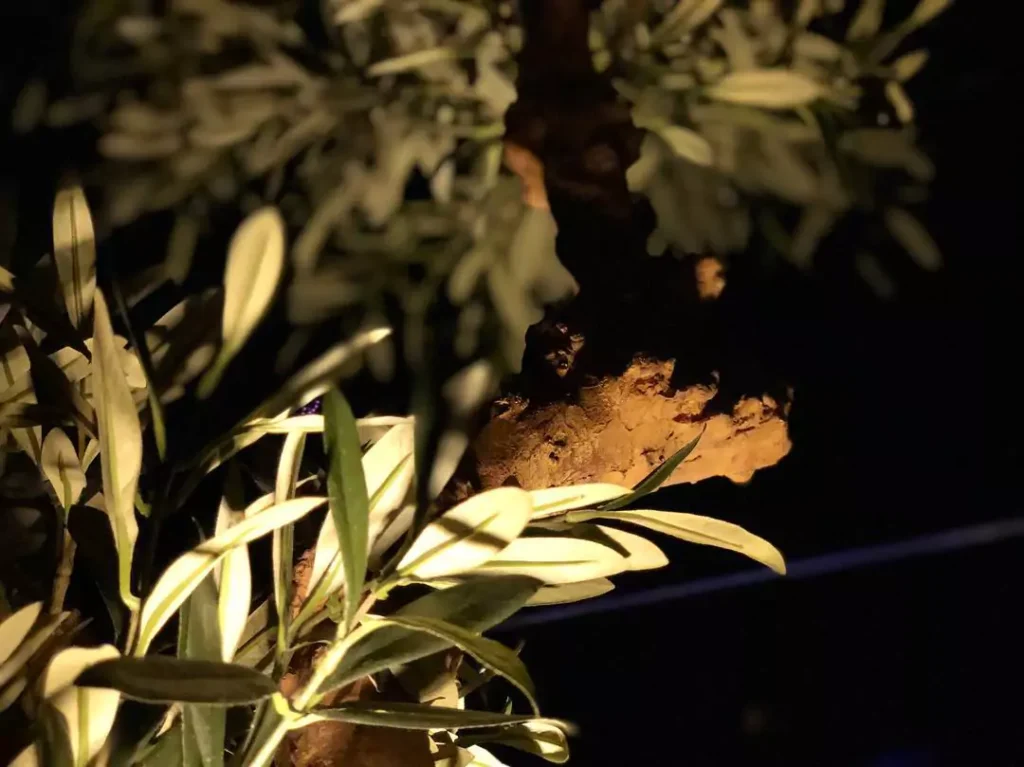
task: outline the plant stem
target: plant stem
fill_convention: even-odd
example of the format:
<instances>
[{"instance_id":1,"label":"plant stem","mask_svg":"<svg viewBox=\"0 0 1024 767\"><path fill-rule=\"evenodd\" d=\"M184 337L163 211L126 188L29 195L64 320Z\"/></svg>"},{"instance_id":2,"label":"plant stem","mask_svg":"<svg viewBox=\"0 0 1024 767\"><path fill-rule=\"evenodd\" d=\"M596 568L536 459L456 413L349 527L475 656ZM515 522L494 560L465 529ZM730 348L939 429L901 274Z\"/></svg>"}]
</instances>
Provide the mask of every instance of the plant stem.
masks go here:
<instances>
[{"instance_id":1,"label":"plant stem","mask_svg":"<svg viewBox=\"0 0 1024 767\"><path fill-rule=\"evenodd\" d=\"M51 596L49 611L49 615L57 615L62 611L65 598L73 568L74 559L77 546L65 524L63 528L63 541L61 555L55 575Z\"/></svg>"},{"instance_id":2,"label":"plant stem","mask_svg":"<svg viewBox=\"0 0 1024 767\"><path fill-rule=\"evenodd\" d=\"M297 692L290 702L292 710L301 713L306 713L308 709L317 704L321 697L320 688L342 660L345 654L357 641L378 628L375 623L360 625L332 644L317 664L311 677L303 688ZM279 714L280 719L253 757L245 761L246 767L266 767L271 764L280 743L292 726L291 720ZM371 592L363 601L356 614L356 622L365 616L376 600L376 596Z\"/></svg>"}]
</instances>

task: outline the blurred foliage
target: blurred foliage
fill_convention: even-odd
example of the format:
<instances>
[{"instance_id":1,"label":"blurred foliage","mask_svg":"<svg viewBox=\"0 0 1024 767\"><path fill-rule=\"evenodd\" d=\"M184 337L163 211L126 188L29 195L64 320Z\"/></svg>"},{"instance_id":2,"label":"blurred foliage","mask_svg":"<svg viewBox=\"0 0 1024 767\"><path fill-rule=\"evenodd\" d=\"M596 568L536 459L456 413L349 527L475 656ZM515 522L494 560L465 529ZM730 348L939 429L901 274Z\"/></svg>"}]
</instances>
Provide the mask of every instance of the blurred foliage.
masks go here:
<instances>
[{"instance_id":1,"label":"blurred foliage","mask_svg":"<svg viewBox=\"0 0 1024 767\"><path fill-rule=\"evenodd\" d=\"M651 1L607 0L593 16L590 41L596 68L607 71L621 96L631 104L634 124L646 132L639 161L628 171L629 186L649 197L658 221L648 244L649 252L660 255L668 246L680 252L726 256L746 249L752 227L759 226L780 252L802 268L809 265L820 242L838 220L854 209L881 213L892 236L923 269L934 270L942 264L937 247L906 207L921 203L936 169L916 144L915 108L904 87L926 64L930 53L922 48L903 52L902 41L946 9L949 0L921 0L908 17L887 28L885 0L806 0L788 4L767 0L731 4L718 0ZM846 28L843 40L832 39L825 31Z\"/></svg>"}]
</instances>

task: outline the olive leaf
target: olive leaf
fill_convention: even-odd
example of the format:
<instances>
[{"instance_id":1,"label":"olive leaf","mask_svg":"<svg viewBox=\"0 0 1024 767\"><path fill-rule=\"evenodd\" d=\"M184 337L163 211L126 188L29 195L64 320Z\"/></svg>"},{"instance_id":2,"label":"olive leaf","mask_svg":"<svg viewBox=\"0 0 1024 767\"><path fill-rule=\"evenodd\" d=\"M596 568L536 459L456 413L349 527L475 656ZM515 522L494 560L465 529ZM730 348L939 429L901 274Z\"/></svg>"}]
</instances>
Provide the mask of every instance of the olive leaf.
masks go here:
<instances>
[{"instance_id":1,"label":"olive leaf","mask_svg":"<svg viewBox=\"0 0 1024 767\"><path fill-rule=\"evenodd\" d=\"M41 455L41 469L53 488L62 506L66 512L77 502L86 485L86 478L81 464L69 437L61 430L56 428L50 430L43 441Z\"/></svg>"},{"instance_id":2,"label":"olive leaf","mask_svg":"<svg viewBox=\"0 0 1024 767\"><path fill-rule=\"evenodd\" d=\"M0 622L0 669L6 662L21 644L31 631L42 610L42 602L36 602L25 606L7 618ZM4 684L5 679L0 684Z\"/></svg>"},{"instance_id":3,"label":"olive leaf","mask_svg":"<svg viewBox=\"0 0 1024 767\"><path fill-rule=\"evenodd\" d=\"M61 290L72 326L82 329L91 310L96 288L96 256L95 237L92 221L83 191L79 186L59 190L56 196L53 209L53 231L54 259L61 285Z\"/></svg>"},{"instance_id":4,"label":"olive leaf","mask_svg":"<svg viewBox=\"0 0 1024 767\"><path fill-rule=\"evenodd\" d=\"M634 524L686 541L728 549L745 555L781 574L785 574L786 568L782 555L772 544L735 524L703 516L678 512L647 510L623 510L625 511L569 512L568 521L585 521L597 519L611 520Z\"/></svg>"},{"instance_id":5,"label":"olive leaf","mask_svg":"<svg viewBox=\"0 0 1024 767\"><path fill-rule=\"evenodd\" d=\"M535 697L535 689L525 665L513 651L497 642L483 637L469 630L437 618L421 616L399 615L389 616L366 616L373 620L389 625L429 634L470 654L485 667L502 676L520 690L527 698L535 712L539 711Z\"/></svg>"},{"instance_id":6,"label":"olive leaf","mask_svg":"<svg viewBox=\"0 0 1024 767\"><path fill-rule=\"evenodd\" d=\"M99 435L104 499L113 532L119 563L119 588L122 600L130 608L139 603L132 593L130 581L133 551L138 532L134 508L136 489L141 469L142 453L142 438L140 422L130 390L121 369L118 344L115 339L103 293L97 289L95 293L93 367L94 397Z\"/></svg>"},{"instance_id":7,"label":"olive leaf","mask_svg":"<svg viewBox=\"0 0 1024 767\"><path fill-rule=\"evenodd\" d=\"M350 627L359 604L368 557L368 535L369 501L362 463L361 445L354 416L346 399L336 388L324 395L323 404L325 419L324 441L328 459L328 492L330 499L330 514L334 524L338 545L338 557L344 576L344 623Z\"/></svg>"},{"instance_id":8,"label":"olive leaf","mask_svg":"<svg viewBox=\"0 0 1024 767\"><path fill-rule=\"evenodd\" d=\"M394 514L407 494L413 478L412 454L413 427L411 422L400 422L388 428L383 437L376 441L362 457L362 468L369 497L368 542L372 544L390 523L394 522ZM314 592L308 601L315 602L342 586L343 576L338 549L337 530L332 518L324 520L318 537L310 579ZM357 421L360 442L364 442L364 427Z\"/></svg>"},{"instance_id":9,"label":"olive leaf","mask_svg":"<svg viewBox=\"0 0 1024 767\"><path fill-rule=\"evenodd\" d=\"M601 596L613 590L614 586L613 582L606 578L596 578L591 580L581 581L576 583L547 586L542 587L528 602L526 606L540 606L571 603Z\"/></svg>"},{"instance_id":10,"label":"olive leaf","mask_svg":"<svg viewBox=\"0 0 1024 767\"><path fill-rule=\"evenodd\" d=\"M533 577L549 585L574 583L617 574L628 569L627 558L611 547L594 541L564 536L532 536L515 539L499 554L481 566L474 574L487 576L502 575L519 575ZM569 512L573 514L588 512Z\"/></svg>"},{"instance_id":11,"label":"olive leaf","mask_svg":"<svg viewBox=\"0 0 1024 767\"><path fill-rule=\"evenodd\" d=\"M433 617L472 632L482 632L502 622L519 610L538 590L540 583L534 579L523 577L475 579L444 589L432 592L398 610L394 615L402 617ZM422 658L451 646L446 640L402 627L392 625L383 627L352 645L320 690L326 692L378 671Z\"/></svg>"},{"instance_id":12,"label":"olive leaf","mask_svg":"<svg viewBox=\"0 0 1024 767\"><path fill-rule=\"evenodd\" d=\"M667 459L636 485L630 493L605 503L598 507L602 510L613 510L622 508L657 490L672 474L675 470L693 451L703 435L703 431L692 440Z\"/></svg>"},{"instance_id":13,"label":"olive leaf","mask_svg":"<svg viewBox=\"0 0 1024 767\"><path fill-rule=\"evenodd\" d=\"M104 661L90 667L79 676L76 683L81 686L118 690L127 698L154 703L169 703L180 702L215 705L240 705L265 699L276 692L276 685L270 677L242 666L211 661L181 659L158 655L144 658L121 658Z\"/></svg>"},{"instance_id":14,"label":"olive leaf","mask_svg":"<svg viewBox=\"0 0 1024 767\"><path fill-rule=\"evenodd\" d=\"M570 510L589 507L593 508L630 494L630 489L619 485L608 483L591 483L529 491L533 509L532 520L542 519L559 515Z\"/></svg>"},{"instance_id":15,"label":"olive leaf","mask_svg":"<svg viewBox=\"0 0 1024 767\"><path fill-rule=\"evenodd\" d=\"M533 715L519 715L441 707L418 703L363 701L352 701L328 708L316 709L302 719L310 721L325 720L341 721L359 725L422 730L442 729L451 730L514 725L537 720ZM570 727L563 722L562 727Z\"/></svg>"},{"instance_id":16,"label":"olive leaf","mask_svg":"<svg viewBox=\"0 0 1024 767\"><path fill-rule=\"evenodd\" d=\"M283 271L285 255L285 239L284 222L275 207L265 207L253 213L239 226L231 240L224 280L225 296L222 323L222 346L212 366L201 379L197 393L200 398L207 398L216 387L226 367L242 347L268 310L278 286Z\"/></svg>"},{"instance_id":17,"label":"olive leaf","mask_svg":"<svg viewBox=\"0 0 1024 767\"><path fill-rule=\"evenodd\" d=\"M213 578L208 575L192 593L180 610L177 655L179 659L202 661L217 661L221 659L223 648L218 618L219 608L218 591ZM182 767L219 767L223 766L226 720L226 713L223 708L195 703L184 703L181 708Z\"/></svg>"},{"instance_id":18,"label":"olive leaf","mask_svg":"<svg viewBox=\"0 0 1024 767\"><path fill-rule=\"evenodd\" d=\"M144 655L158 632L191 593L225 556L233 547L245 545L281 526L293 523L324 503L328 499L320 497L304 497L275 505L232 526L220 534L202 543L170 564L157 581L142 607L140 622L139 638L134 651L136 655Z\"/></svg>"},{"instance_id":19,"label":"olive leaf","mask_svg":"<svg viewBox=\"0 0 1024 767\"><path fill-rule=\"evenodd\" d=\"M597 529L603 534L610 537L616 544L627 551L626 562L626 569L630 571L637 571L655 569L666 566L669 560L662 550L655 544L646 538L608 526L596 525Z\"/></svg>"},{"instance_id":20,"label":"olive leaf","mask_svg":"<svg viewBox=\"0 0 1024 767\"><path fill-rule=\"evenodd\" d=\"M808 104L825 95L825 88L813 80L796 72L784 69L760 69L734 72L727 75L706 90L707 95L713 99L730 103L761 107L771 109L790 109Z\"/></svg>"},{"instance_id":21,"label":"olive leaf","mask_svg":"<svg viewBox=\"0 0 1024 767\"><path fill-rule=\"evenodd\" d=\"M217 623L220 635L220 659L230 663L239 645L249 616L249 609L252 597L251 569L247 546L235 546L228 551L214 573L218 591ZM244 520L242 504L240 480L237 471L229 474L228 483L219 507L214 532L215 537L225 533L228 529Z\"/></svg>"},{"instance_id":22,"label":"olive leaf","mask_svg":"<svg viewBox=\"0 0 1024 767\"><path fill-rule=\"evenodd\" d=\"M510 746L541 757L550 762L561 764L569 760L569 751L564 724L555 720L536 719L531 721L498 730L492 733L471 733L459 737L459 744L473 747L481 743L495 743Z\"/></svg>"},{"instance_id":23,"label":"olive leaf","mask_svg":"<svg viewBox=\"0 0 1024 767\"><path fill-rule=\"evenodd\" d=\"M273 530L272 539L273 597L278 620L278 650L283 653L286 645L284 641L287 633L290 616L294 550L294 534L293 527L289 525ZM288 433L282 446L275 480L274 503L281 503L292 498L295 492L306 439L306 435L299 431ZM248 611L248 601L240 615L243 621Z\"/></svg>"},{"instance_id":24,"label":"olive leaf","mask_svg":"<svg viewBox=\"0 0 1024 767\"><path fill-rule=\"evenodd\" d=\"M517 488L503 487L480 493L452 508L426 526L400 561L397 570L399 577L427 580L467 572L484 564L508 547L524 529L532 513L530 494Z\"/></svg>"}]
</instances>

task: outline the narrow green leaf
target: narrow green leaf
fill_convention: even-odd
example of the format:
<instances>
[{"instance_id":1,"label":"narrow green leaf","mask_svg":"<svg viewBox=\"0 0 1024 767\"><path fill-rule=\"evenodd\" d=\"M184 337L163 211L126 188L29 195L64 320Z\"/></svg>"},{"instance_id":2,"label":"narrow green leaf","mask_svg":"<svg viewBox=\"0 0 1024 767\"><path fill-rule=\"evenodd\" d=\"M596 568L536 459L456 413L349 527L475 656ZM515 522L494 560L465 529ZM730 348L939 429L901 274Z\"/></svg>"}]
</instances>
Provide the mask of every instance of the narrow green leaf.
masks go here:
<instances>
[{"instance_id":1,"label":"narrow green leaf","mask_svg":"<svg viewBox=\"0 0 1024 767\"><path fill-rule=\"evenodd\" d=\"M218 593L212 577L207 576L191 595L180 611L178 658L202 661L217 661L221 660L222 646L218 617ZM182 767L220 767L224 761L226 711L221 707L190 703L182 705L181 715Z\"/></svg>"},{"instance_id":2,"label":"narrow green leaf","mask_svg":"<svg viewBox=\"0 0 1024 767\"><path fill-rule=\"evenodd\" d=\"M177 659L165 656L153 656L144 658L122 658L104 661L89 668L78 677L75 684L83 686L116 689L129 698L146 702L159 703L179 702L218 705L240 705L262 700L276 692L276 685L270 677L242 666L211 661Z\"/></svg>"},{"instance_id":3,"label":"narrow green leaf","mask_svg":"<svg viewBox=\"0 0 1024 767\"><path fill-rule=\"evenodd\" d=\"M104 496L118 554L119 566L119 587L122 600L131 609L139 603L131 591L131 569L134 546L138 533L134 504L142 457L142 439L141 428L130 390L122 372L119 354L120 348L115 340L105 299L101 291L95 293L93 368L94 396L98 424Z\"/></svg>"},{"instance_id":4,"label":"narrow green leaf","mask_svg":"<svg viewBox=\"0 0 1024 767\"><path fill-rule=\"evenodd\" d=\"M533 715L514 715L492 712L440 707L417 703L362 701L353 701L329 708L315 709L308 717L313 720L328 720L341 721L359 725L422 730L440 729L451 730L514 725L537 720Z\"/></svg>"},{"instance_id":5,"label":"narrow green leaf","mask_svg":"<svg viewBox=\"0 0 1024 767\"><path fill-rule=\"evenodd\" d=\"M535 711L539 711L535 698L535 689L525 665L513 651L497 642L483 637L461 627L436 618L397 615L373 618L386 624L430 634L470 654L486 667L504 677L524 694Z\"/></svg>"},{"instance_id":6,"label":"narrow green leaf","mask_svg":"<svg viewBox=\"0 0 1024 767\"><path fill-rule=\"evenodd\" d=\"M397 611L395 615L409 617L434 617L472 632L482 632L502 622L519 610L538 590L540 582L523 576L487 579L476 579L448 588L431 592ZM398 626L384 626L353 645L320 690L324 692L346 685L361 677L427 656L451 646L446 640Z\"/></svg>"},{"instance_id":7,"label":"narrow green leaf","mask_svg":"<svg viewBox=\"0 0 1024 767\"><path fill-rule=\"evenodd\" d=\"M620 509L657 490L671 475L675 470L693 451L703 435L704 431L671 456L635 486L632 492L597 507L604 511Z\"/></svg>"},{"instance_id":8,"label":"narrow green leaf","mask_svg":"<svg viewBox=\"0 0 1024 767\"><path fill-rule=\"evenodd\" d=\"M336 529L340 558L345 577L345 625L350 626L359 604L368 557L368 535L369 501L362 465L362 455L357 426L349 404L339 390L333 389L324 396L323 407L325 418L324 442L328 458L328 491L330 498L330 511Z\"/></svg>"},{"instance_id":9,"label":"narrow green leaf","mask_svg":"<svg viewBox=\"0 0 1024 767\"><path fill-rule=\"evenodd\" d=\"M735 524L698 515L675 512L648 510L625 510L623 511L573 512L569 514L569 521L584 521L596 519L606 519L634 524L666 534L686 541L728 549L745 555L781 574L785 574L786 568L782 555L772 544Z\"/></svg>"}]
</instances>

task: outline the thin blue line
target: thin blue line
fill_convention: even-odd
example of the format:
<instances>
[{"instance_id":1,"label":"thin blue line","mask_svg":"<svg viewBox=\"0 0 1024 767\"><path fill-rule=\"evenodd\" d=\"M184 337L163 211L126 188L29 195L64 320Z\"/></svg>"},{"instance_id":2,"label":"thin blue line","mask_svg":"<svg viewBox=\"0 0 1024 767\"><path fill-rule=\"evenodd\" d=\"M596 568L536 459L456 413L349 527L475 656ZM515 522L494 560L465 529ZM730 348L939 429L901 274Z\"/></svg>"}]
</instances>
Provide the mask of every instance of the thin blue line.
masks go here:
<instances>
[{"instance_id":1,"label":"thin blue line","mask_svg":"<svg viewBox=\"0 0 1024 767\"><path fill-rule=\"evenodd\" d=\"M850 570L870 565L895 562L920 556L938 554L971 547L996 543L1007 539L1024 536L1024 518L1011 518L922 536L904 541L855 548L793 561L787 565L787 579L803 579ZM523 611L501 625L498 630L509 630L567 620L584 616L638 607L772 581L780 578L765 567L721 576L709 577L686 583L663 586L633 593L606 596L571 604Z\"/></svg>"}]
</instances>

